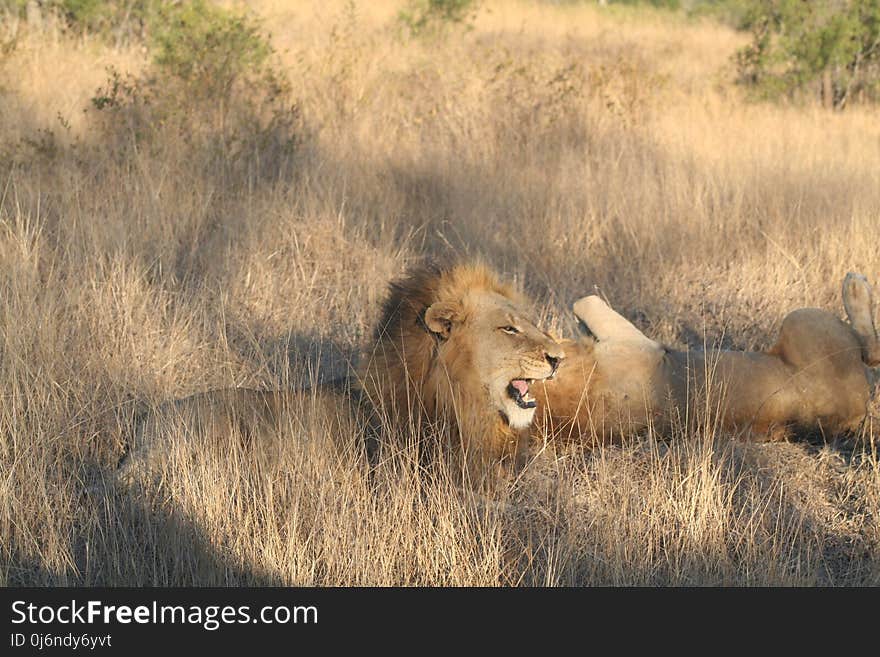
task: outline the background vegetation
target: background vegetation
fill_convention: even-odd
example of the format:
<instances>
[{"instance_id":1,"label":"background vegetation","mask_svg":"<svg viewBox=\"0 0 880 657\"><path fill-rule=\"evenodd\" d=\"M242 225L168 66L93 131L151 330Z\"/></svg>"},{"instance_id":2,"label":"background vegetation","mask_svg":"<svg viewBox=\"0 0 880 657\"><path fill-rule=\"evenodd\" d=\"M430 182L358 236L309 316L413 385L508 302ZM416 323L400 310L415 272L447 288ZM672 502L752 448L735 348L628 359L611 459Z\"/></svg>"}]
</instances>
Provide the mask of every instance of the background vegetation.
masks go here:
<instances>
[{"instance_id":1,"label":"background vegetation","mask_svg":"<svg viewBox=\"0 0 880 657\"><path fill-rule=\"evenodd\" d=\"M5 3L0 32L0 469L0 577L1 584L880 584L880 472L871 424L860 439L761 445L744 443L714 427L711 397L677 430L594 451L548 445L495 506L460 493L440 469L426 474L407 450L390 455L371 473L355 455L327 449L354 436L330 435L324 418L294 412L272 445L195 445L173 425L158 477L139 489L116 486L109 477L131 436L135 409L206 389L231 386L285 387L354 356L367 340L388 280L421 258L482 257L524 287L548 328L570 334L569 304L595 287L650 335L676 346L766 347L786 312L802 305L842 311L838 286L849 269L880 282L876 237L880 212L880 126L867 81L848 72L851 39L836 40L813 68L785 68L791 21L767 22L766 66L741 54L755 48L757 18L742 32L700 11L501 0L468 5L461 21L438 19L430 3L260 0L236 3L82 2ZM427 11L441 29L412 32L404 12ZM779 103L753 102L755 90L772 88ZM841 112L823 107L829 65L832 96Z\"/></svg>"},{"instance_id":2,"label":"background vegetation","mask_svg":"<svg viewBox=\"0 0 880 657\"><path fill-rule=\"evenodd\" d=\"M836 0L832 2L799 2L795 0L763 0L750 3L743 17L743 23L752 33L752 42L738 53L741 80L757 88L757 92L767 97L792 96L805 93L820 98L826 106L841 109L853 101L877 101L880 90L880 3L876 0Z\"/></svg>"}]
</instances>

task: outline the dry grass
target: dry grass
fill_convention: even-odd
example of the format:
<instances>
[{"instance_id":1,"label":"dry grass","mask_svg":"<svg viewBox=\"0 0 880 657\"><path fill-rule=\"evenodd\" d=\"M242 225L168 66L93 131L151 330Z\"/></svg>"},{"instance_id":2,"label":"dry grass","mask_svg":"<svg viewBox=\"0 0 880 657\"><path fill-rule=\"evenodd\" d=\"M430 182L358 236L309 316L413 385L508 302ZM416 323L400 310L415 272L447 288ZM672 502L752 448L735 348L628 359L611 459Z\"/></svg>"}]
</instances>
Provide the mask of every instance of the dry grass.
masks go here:
<instances>
[{"instance_id":1,"label":"dry grass","mask_svg":"<svg viewBox=\"0 0 880 657\"><path fill-rule=\"evenodd\" d=\"M279 387L299 378L315 349L340 359L364 344L388 280L418 257L483 256L537 299L547 324L569 332L568 305L595 286L648 334L675 345L767 346L786 311L806 304L842 311L838 285L849 269L880 282L880 123L873 108L830 114L818 109L746 105L730 82L729 57L741 38L724 28L650 13L603 12L591 6L496 1L480 14L474 31L435 42L395 39L396 2L286 2L250 2L265 18L301 108L303 138L292 161L250 161L225 169L171 142L135 152L103 139L93 112L83 112L109 64L133 72L144 66L144 53L66 37L49 26L26 35L0 68L0 303L0 584L541 584L880 584L880 464L870 441L750 445L713 430L710 404L679 431L593 452L543 453L503 495L511 505L487 505L459 493L441 471L422 472L411 454L399 453L370 473L353 454L336 454L320 421L290 418L276 444L259 453L231 444L198 450L171 425L160 477L138 493L102 484L125 448L133 407L220 386Z\"/></svg>"}]
</instances>

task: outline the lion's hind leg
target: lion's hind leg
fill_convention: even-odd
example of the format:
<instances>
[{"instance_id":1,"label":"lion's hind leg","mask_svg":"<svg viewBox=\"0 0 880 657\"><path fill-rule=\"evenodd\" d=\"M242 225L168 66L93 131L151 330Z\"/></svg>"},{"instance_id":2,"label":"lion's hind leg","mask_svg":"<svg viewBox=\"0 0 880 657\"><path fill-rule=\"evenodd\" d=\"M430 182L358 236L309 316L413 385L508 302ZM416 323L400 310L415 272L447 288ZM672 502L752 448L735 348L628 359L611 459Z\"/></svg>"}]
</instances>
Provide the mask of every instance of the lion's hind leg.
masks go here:
<instances>
[{"instance_id":1,"label":"lion's hind leg","mask_svg":"<svg viewBox=\"0 0 880 657\"><path fill-rule=\"evenodd\" d=\"M573 306L574 313L578 318L600 342L605 341L611 341L637 343L650 349L662 350L662 346L646 336L630 322L614 310L598 296L591 295L579 299Z\"/></svg>"},{"instance_id":2,"label":"lion's hind leg","mask_svg":"<svg viewBox=\"0 0 880 657\"><path fill-rule=\"evenodd\" d=\"M628 432L647 425L656 408L662 407L662 400L656 392L655 385L666 351L663 346L647 337L631 323L611 308L598 296L593 295L581 299L574 304L573 311L598 340L591 351L597 377L604 382L605 415L617 416L618 426L625 427Z\"/></svg>"},{"instance_id":3,"label":"lion's hind leg","mask_svg":"<svg viewBox=\"0 0 880 657\"><path fill-rule=\"evenodd\" d=\"M880 365L880 343L874 323L872 289L865 276L857 273L849 272L843 281L842 292L844 306L849 320L853 328L859 336L863 350L863 360L870 366L875 367Z\"/></svg>"}]
</instances>

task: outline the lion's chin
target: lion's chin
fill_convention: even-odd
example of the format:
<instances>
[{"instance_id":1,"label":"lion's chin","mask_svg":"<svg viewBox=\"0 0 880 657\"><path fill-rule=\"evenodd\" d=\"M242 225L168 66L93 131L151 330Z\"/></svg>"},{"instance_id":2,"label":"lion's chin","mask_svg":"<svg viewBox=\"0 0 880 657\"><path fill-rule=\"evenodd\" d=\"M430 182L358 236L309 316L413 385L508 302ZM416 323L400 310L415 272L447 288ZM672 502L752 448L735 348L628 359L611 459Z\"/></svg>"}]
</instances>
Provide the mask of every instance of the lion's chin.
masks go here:
<instances>
[{"instance_id":1,"label":"lion's chin","mask_svg":"<svg viewBox=\"0 0 880 657\"><path fill-rule=\"evenodd\" d=\"M534 418L537 402L530 392L529 387L535 380L524 378L514 378L500 391L496 392L495 398L502 416L509 426L515 430L527 429L531 424Z\"/></svg>"},{"instance_id":2,"label":"lion's chin","mask_svg":"<svg viewBox=\"0 0 880 657\"><path fill-rule=\"evenodd\" d=\"M502 414L511 428L517 430L528 428L532 423L535 413L535 408L522 408L512 401L503 403Z\"/></svg>"}]
</instances>

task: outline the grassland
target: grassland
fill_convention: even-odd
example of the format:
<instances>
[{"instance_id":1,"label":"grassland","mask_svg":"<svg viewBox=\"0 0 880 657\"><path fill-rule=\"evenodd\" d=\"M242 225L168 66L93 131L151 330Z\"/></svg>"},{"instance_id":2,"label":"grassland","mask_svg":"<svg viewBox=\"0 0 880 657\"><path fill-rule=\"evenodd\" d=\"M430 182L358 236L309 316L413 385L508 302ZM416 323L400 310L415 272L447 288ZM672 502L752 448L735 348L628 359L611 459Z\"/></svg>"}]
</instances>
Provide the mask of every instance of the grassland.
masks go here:
<instances>
[{"instance_id":1,"label":"grassland","mask_svg":"<svg viewBox=\"0 0 880 657\"><path fill-rule=\"evenodd\" d=\"M137 75L148 65L142 47L64 33L49 17L38 26L3 21L3 37L18 36L0 62L0 584L571 585L625 584L822 585L880 584L880 469L872 425L860 439L750 445L713 428L711 399L686 428L599 450L545 450L501 496L510 504L488 506L459 492L441 472L423 472L413 456L402 453L370 474L358 459L333 452L321 423L290 421L267 459L235 444L199 451L173 439L157 483L139 494L111 486L107 477L124 451L135 407L220 386L284 387L301 377L316 350L335 359L352 357L366 343L388 280L419 259L484 258L532 296L546 326L571 333L570 302L596 288L649 335L676 346L767 347L787 310L811 305L842 312L839 283L853 269L880 283L880 126L876 108L856 107L834 114L818 107L752 104L734 84L730 57L744 38L725 26L647 11L609 11L590 5L493 0L479 12L473 29L426 40L402 37L394 21L400 3L258 0L249 4L263 19L296 103L295 147L254 149L227 160L209 131L199 147L167 135L138 148L89 104L111 67Z\"/></svg>"}]
</instances>

